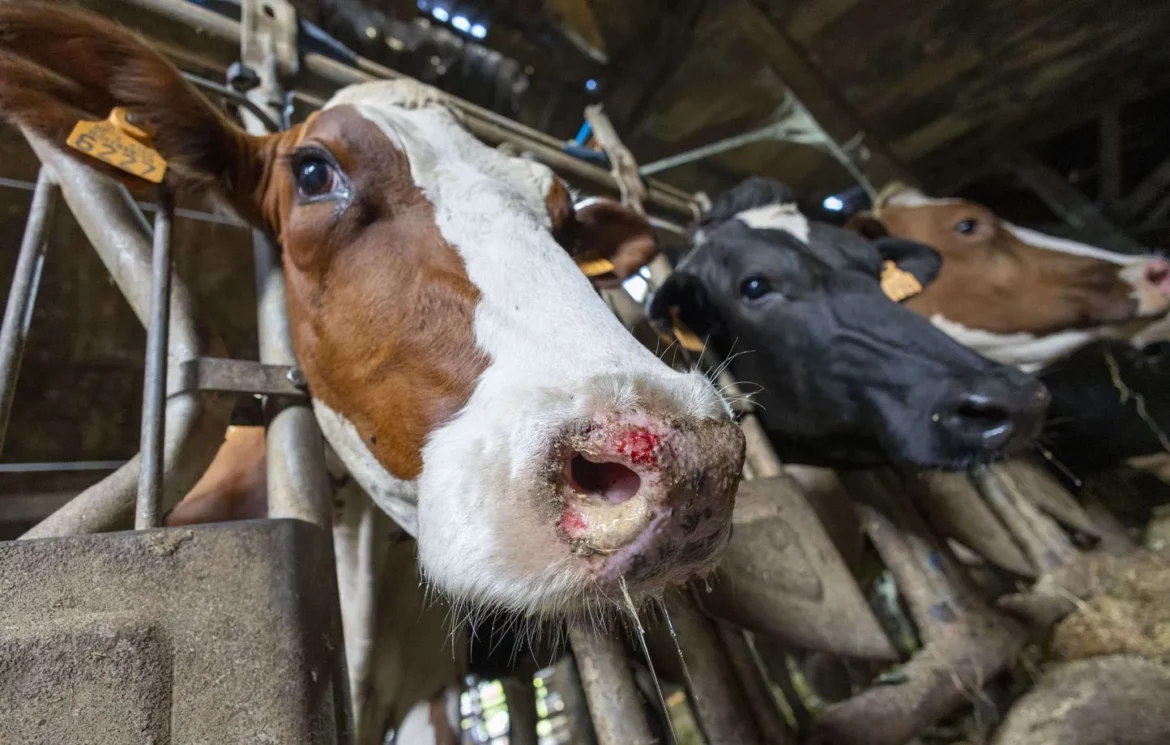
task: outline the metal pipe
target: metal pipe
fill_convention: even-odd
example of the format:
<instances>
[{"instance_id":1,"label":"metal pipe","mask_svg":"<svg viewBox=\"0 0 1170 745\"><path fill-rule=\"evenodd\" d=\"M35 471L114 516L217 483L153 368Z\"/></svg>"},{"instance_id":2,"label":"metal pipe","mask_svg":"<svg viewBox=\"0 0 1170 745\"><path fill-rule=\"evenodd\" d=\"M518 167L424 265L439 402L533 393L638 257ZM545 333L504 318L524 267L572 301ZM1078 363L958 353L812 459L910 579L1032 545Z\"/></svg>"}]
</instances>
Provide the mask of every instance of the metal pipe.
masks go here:
<instances>
[{"instance_id":1,"label":"metal pipe","mask_svg":"<svg viewBox=\"0 0 1170 745\"><path fill-rule=\"evenodd\" d=\"M330 530L332 521L329 485L324 460L324 444L311 407L303 402L289 402L270 397L265 402L265 415L267 422L267 473L270 516L301 519ZM297 366L287 314L285 284L277 248L263 231L254 231L254 250L257 285L259 349L261 363Z\"/></svg>"},{"instance_id":2,"label":"metal pipe","mask_svg":"<svg viewBox=\"0 0 1170 745\"><path fill-rule=\"evenodd\" d=\"M159 526L162 495L162 478L164 439L171 273L171 231L173 216L173 198L168 189L160 187L153 235L150 320L147 330L140 450L142 461L138 487L135 529L142 530Z\"/></svg>"},{"instance_id":3,"label":"metal pipe","mask_svg":"<svg viewBox=\"0 0 1170 745\"><path fill-rule=\"evenodd\" d=\"M653 740L628 663L625 648L615 636L598 634L573 624L569 630L569 637L599 745L649 745Z\"/></svg>"},{"instance_id":4,"label":"metal pipe","mask_svg":"<svg viewBox=\"0 0 1170 745\"><path fill-rule=\"evenodd\" d=\"M25 133L38 158L55 173L63 198L136 315L145 327L149 309L151 265L147 223L125 189L35 136ZM207 469L222 442L234 400L228 397L181 393L167 399L163 467L163 510L185 495ZM21 537L40 538L117 529L131 526L141 461L137 455L108 477L90 488ZM176 364L199 356L223 356L226 350L210 325L198 317L191 293L178 277L172 279L169 327L169 358Z\"/></svg>"},{"instance_id":5,"label":"metal pipe","mask_svg":"<svg viewBox=\"0 0 1170 745\"><path fill-rule=\"evenodd\" d=\"M561 151L562 141L457 97L449 96L450 103L462 113L470 131L494 144L507 140L531 151L549 166L614 191L619 187L606 170L576 160ZM102 12L132 26L142 26L141 10L201 32L200 36L239 44L241 37L241 24L233 20L191 3L178 0L107 0L100 5ZM394 79L408 77L391 69L360 57L350 66L318 54L308 53L301 60L302 70L332 88L377 79ZM696 214L693 198L686 192L662 183L649 181L648 188L650 202L690 218ZM97 5L91 0L86 0L87 5Z\"/></svg>"},{"instance_id":6,"label":"metal pipe","mask_svg":"<svg viewBox=\"0 0 1170 745\"><path fill-rule=\"evenodd\" d=\"M58 194L51 169L43 166L39 172L0 331L0 452L2 452L12 407L18 376L41 275L46 247L46 235Z\"/></svg>"}]
</instances>

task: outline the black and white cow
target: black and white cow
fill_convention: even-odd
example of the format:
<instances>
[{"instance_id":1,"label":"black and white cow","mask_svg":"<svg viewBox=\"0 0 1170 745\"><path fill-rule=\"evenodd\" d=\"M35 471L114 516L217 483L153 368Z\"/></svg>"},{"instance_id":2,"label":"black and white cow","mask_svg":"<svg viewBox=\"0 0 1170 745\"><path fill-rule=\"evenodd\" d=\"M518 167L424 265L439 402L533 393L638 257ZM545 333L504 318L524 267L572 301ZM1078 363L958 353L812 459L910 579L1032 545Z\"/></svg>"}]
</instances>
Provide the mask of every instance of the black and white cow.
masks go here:
<instances>
[{"instance_id":1,"label":"black and white cow","mask_svg":"<svg viewBox=\"0 0 1170 745\"><path fill-rule=\"evenodd\" d=\"M798 209L790 191L778 182L754 177L727 193L716 203L694 233L694 247L650 302L650 317L663 328L683 326L724 353L736 352L730 365L737 378L764 386L756 398L764 425L784 461L833 467L867 467L891 462L921 467L956 468L998 457L1030 443L1042 424L1049 395L1039 381L1015 369L986 360L931 326L930 322L886 297L879 282L883 262L890 259L925 285L939 269L940 258L931 248L904 239L882 238L871 242L857 234L807 219Z\"/></svg>"}]
</instances>

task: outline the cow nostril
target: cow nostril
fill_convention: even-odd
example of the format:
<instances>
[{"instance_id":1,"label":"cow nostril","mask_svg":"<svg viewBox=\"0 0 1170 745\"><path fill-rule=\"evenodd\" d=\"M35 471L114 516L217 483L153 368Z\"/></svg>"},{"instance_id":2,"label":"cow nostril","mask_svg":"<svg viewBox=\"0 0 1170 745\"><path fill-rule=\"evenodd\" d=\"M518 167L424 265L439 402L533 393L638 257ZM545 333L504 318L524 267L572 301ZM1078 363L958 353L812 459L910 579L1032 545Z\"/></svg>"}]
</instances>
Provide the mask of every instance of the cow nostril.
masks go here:
<instances>
[{"instance_id":1,"label":"cow nostril","mask_svg":"<svg viewBox=\"0 0 1170 745\"><path fill-rule=\"evenodd\" d=\"M571 458L569 465L569 477L571 486L577 491L585 495L602 499L611 504L622 504L636 495L641 485L641 479L635 472L620 463L610 462L593 462L578 454Z\"/></svg>"},{"instance_id":2,"label":"cow nostril","mask_svg":"<svg viewBox=\"0 0 1170 745\"><path fill-rule=\"evenodd\" d=\"M971 423L988 429L1005 424L1010 418L1010 413L1005 406L980 396L972 396L963 401L955 410L958 415Z\"/></svg>"},{"instance_id":3,"label":"cow nostril","mask_svg":"<svg viewBox=\"0 0 1170 745\"><path fill-rule=\"evenodd\" d=\"M1170 263L1160 260L1153 260L1148 263L1146 270L1146 277L1148 282L1155 285L1161 285L1170 279Z\"/></svg>"}]
</instances>

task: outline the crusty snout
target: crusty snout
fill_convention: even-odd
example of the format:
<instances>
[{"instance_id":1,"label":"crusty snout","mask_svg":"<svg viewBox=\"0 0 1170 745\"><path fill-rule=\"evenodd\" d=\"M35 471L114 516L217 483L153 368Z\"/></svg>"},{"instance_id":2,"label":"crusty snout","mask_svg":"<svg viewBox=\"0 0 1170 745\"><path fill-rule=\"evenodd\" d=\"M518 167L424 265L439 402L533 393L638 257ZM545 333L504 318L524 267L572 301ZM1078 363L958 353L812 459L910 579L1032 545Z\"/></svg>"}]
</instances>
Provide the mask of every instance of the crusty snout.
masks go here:
<instances>
[{"instance_id":1,"label":"crusty snout","mask_svg":"<svg viewBox=\"0 0 1170 745\"><path fill-rule=\"evenodd\" d=\"M558 534L581 555L596 560L594 580L601 586L612 586L624 578L631 588L650 590L672 584L712 564L728 540L733 503L745 455L744 435L732 421L712 419L660 419L644 413L608 416L583 423L566 433L554 449L552 473L559 502Z\"/></svg>"},{"instance_id":2,"label":"crusty snout","mask_svg":"<svg viewBox=\"0 0 1170 745\"><path fill-rule=\"evenodd\" d=\"M1135 312L1138 317L1159 316L1165 314L1170 307L1170 261L1160 257L1152 257L1131 264L1120 270L1119 275L1131 288L1130 295L1135 304Z\"/></svg>"}]
</instances>

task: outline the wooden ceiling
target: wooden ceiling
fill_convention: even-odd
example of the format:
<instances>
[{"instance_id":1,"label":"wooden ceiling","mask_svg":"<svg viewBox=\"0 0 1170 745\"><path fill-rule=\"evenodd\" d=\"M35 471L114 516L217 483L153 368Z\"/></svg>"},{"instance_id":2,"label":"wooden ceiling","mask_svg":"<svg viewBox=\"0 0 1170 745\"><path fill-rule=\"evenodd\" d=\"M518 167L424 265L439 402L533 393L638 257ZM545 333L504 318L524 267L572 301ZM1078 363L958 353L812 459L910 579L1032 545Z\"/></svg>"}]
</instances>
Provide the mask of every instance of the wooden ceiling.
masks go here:
<instances>
[{"instance_id":1,"label":"wooden ceiling","mask_svg":"<svg viewBox=\"0 0 1170 745\"><path fill-rule=\"evenodd\" d=\"M951 191L983 174L997 155L1044 142L1122 102L1136 100L1170 87L1170 4L1138 0L943 0L929 4L916 0L569 0L462 3L503 18L513 4L567 26L584 23L601 38L609 64L559 62L550 68L535 64L534 85L522 117L566 138L579 125L581 105L590 98L581 87L581 76L593 68L601 85L597 93L641 161L646 162L768 123L790 86L826 129L842 140L864 131L876 181L902 171L937 191ZM810 147L772 142L755 145L661 174L664 179L690 189L718 189L747 174L765 174L783 178L811 199L851 185L851 179L832 159ZM486 42L508 54L506 23L498 23Z\"/></svg>"}]
</instances>

